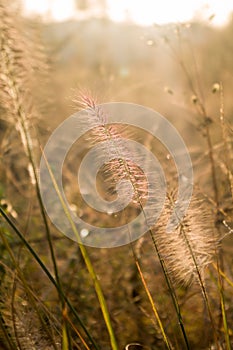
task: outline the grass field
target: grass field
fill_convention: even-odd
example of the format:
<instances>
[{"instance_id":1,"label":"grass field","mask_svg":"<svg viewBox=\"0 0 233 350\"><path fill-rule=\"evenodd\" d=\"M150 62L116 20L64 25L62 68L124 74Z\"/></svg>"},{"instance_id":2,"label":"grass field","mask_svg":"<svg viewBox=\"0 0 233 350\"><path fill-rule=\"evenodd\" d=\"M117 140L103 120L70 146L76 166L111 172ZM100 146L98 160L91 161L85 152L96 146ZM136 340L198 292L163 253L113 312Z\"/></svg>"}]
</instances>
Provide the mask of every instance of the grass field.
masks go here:
<instances>
[{"instance_id":1,"label":"grass field","mask_svg":"<svg viewBox=\"0 0 233 350\"><path fill-rule=\"evenodd\" d=\"M128 350L151 349L231 349L233 345L233 245L232 241L233 223L233 104L232 95L233 83L232 46L233 18L225 27L217 28L202 22L143 27L130 23L118 24L104 18L58 23L45 23L23 18L13 4L0 0L0 253L0 350L60 349L124 349ZM78 170L85 155L95 146L104 141L112 141L117 138L133 139L155 154L166 177L166 193L160 216L141 238L130 243L112 248L97 248L80 244L80 232L74 224L73 213L91 225L103 228L119 227L130 222L142 212L149 195L148 179L138 164L134 164L127 148L116 147L117 156L100 169L97 178L98 191L105 200L110 201L117 198L116 188L119 181L128 180L133 187L133 200L123 209L115 213L95 211L83 200L77 179ZM148 107L162 114L176 129L182 137L191 157L193 169L193 195L186 214L173 229L172 234L167 234L166 227L177 200L179 175L173 158L164 145L150 133L138 128L109 125L97 104L106 102L128 102ZM39 167L44 147L54 129L70 116L84 109L88 111L88 120L83 120L76 126L78 130L87 124L93 129L79 138L68 153L63 165L62 182L67 201L73 210L71 214L63 200L53 172L53 164L45 162L58 203L51 203L55 218L69 222L74 241L56 228L45 210L39 182ZM141 237L139 224L131 234ZM154 197L155 209L160 203L160 198ZM128 194L121 183L123 196L127 199ZM55 210L62 207L62 216ZM111 152L103 146L102 152ZM90 175L86 172L87 186Z\"/></svg>"}]
</instances>

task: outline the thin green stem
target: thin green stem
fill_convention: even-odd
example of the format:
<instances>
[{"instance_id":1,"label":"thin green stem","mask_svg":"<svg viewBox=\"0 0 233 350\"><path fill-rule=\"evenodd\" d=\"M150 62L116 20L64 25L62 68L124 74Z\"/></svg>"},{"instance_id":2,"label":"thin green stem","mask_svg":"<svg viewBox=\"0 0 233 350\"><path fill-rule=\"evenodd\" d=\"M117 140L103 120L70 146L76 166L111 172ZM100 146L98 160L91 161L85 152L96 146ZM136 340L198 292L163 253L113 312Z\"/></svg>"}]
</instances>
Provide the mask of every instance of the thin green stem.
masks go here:
<instances>
[{"instance_id":1,"label":"thin green stem","mask_svg":"<svg viewBox=\"0 0 233 350\"><path fill-rule=\"evenodd\" d=\"M32 247L25 238L24 236L9 217L5 212L1 206L0 207L0 212L5 220L17 235L24 245L28 250L47 276L51 282L55 287L58 291L59 287L58 284L40 258ZM99 350L99 348L91 336L77 312L74 308L72 304L65 294L61 288L60 292L67 305L68 305L71 311L78 322L93 345L96 350Z\"/></svg>"},{"instance_id":2,"label":"thin green stem","mask_svg":"<svg viewBox=\"0 0 233 350\"><path fill-rule=\"evenodd\" d=\"M76 238L79 245L80 249L82 255L88 271L93 282L94 286L100 305L106 326L109 334L111 345L113 350L118 350L118 346L112 326L110 317L107 305L101 286L90 259L87 251L85 247L82 243L79 233L69 211L60 191L50 166L43 152L44 158L51 178L53 183L54 188L58 196L60 203L61 203L66 216L71 226L73 232Z\"/></svg>"}]
</instances>

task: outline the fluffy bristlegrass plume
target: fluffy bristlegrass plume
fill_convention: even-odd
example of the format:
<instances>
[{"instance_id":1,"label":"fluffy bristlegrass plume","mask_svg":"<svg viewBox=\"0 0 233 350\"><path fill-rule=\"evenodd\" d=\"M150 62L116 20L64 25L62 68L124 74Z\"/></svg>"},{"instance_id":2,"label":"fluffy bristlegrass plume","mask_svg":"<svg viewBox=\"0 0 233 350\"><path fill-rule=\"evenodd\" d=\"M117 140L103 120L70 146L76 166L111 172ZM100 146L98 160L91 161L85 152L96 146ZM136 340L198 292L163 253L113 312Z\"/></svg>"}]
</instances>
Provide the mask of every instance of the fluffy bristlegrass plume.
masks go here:
<instances>
[{"instance_id":1,"label":"fluffy bristlegrass plume","mask_svg":"<svg viewBox=\"0 0 233 350\"><path fill-rule=\"evenodd\" d=\"M132 136L130 132L124 125L108 124L108 117L97 103L96 99L91 97L90 93L87 92L79 94L79 98L73 101L88 110L87 116L82 122L88 125L92 128L87 138L91 146L98 143L102 143L102 145L100 157L105 156L111 160L104 165L103 169L103 173L105 180L105 184L110 194L114 193L116 189L123 195L122 201L127 201L130 197L133 204L137 207L142 207L148 195L148 186L145 175L139 165L145 163L144 157L137 153L136 158L131 152L127 145L127 141L125 139ZM118 186L120 183L120 189Z\"/></svg>"},{"instance_id":2,"label":"fluffy bristlegrass plume","mask_svg":"<svg viewBox=\"0 0 233 350\"><path fill-rule=\"evenodd\" d=\"M21 148L25 155L24 159L25 169L27 168L29 178L35 190L39 205L41 215L44 225L52 262L57 285L56 286L61 303L63 306L63 298L61 295L61 289L57 266L50 231L39 188L39 183L35 158L36 152L39 149L37 139L37 135L34 134L34 128L35 122L40 116L40 110L39 106L41 101L39 97L42 85L41 84L47 70L46 57L43 48L38 41L36 34L37 30L30 23L25 21L20 15L19 9L14 1L9 2L5 0L0 0L0 106L3 111L1 114L7 122L9 133L14 133L15 129L20 136L22 147L17 147L17 157L16 161L22 161L20 152ZM3 245L7 246L6 241ZM5 316L3 313L3 321ZM24 282L25 286L28 283Z\"/></svg>"},{"instance_id":3,"label":"fluffy bristlegrass plume","mask_svg":"<svg viewBox=\"0 0 233 350\"><path fill-rule=\"evenodd\" d=\"M19 15L17 7L13 1L9 2L5 0L1 0L0 3L0 105L3 110L0 117L5 119L8 125L11 125L19 132L23 147L28 157L31 148L33 148L31 122L39 117L40 111L36 102L41 83L41 78L46 70L46 61L42 47L36 38L36 28L34 28L24 21ZM29 168L29 174L33 183L35 182L33 174Z\"/></svg>"},{"instance_id":4,"label":"fluffy bristlegrass plume","mask_svg":"<svg viewBox=\"0 0 233 350\"><path fill-rule=\"evenodd\" d=\"M173 196L168 196L164 208L164 210L153 231L155 240L157 243L160 253L164 260L169 274L175 284L188 285L195 281L197 282L203 280L206 267L215 260L216 255L219 245L219 238L216 232L214 225L212 212L206 208L206 204L201 200L194 197L191 202L185 216L178 226L170 232L166 230L174 204Z\"/></svg>"},{"instance_id":5,"label":"fluffy bristlegrass plume","mask_svg":"<svg viewBox=\"0 0 233 350\"><path fill-rule=\"evenodd\" d=\"M178 226L171 232L167 232L167 228L175 203L175 194L167 196L162 214L160 218L152 231L159 252L165 264L168 273L173 283L188 285L193 281L202 279L205 268L212 262L216 253L218 246L218 239L214 225L212 214L199 199L193 198L185 216ZM143 163L139 155L135 162L131 160L131 152L126 143L121 143L122 138L124 133L128 134L124 129L120 130L116 125L107 124L107 116L105 116L102 109L89 94L80 94L80 104L90 112L84 121L93 127L88 137L92 143L103 142L103 147L100 151L104 153L109 152L112 157L112 161L105 165L105 178L112 188L116 188L118 183L124 187L124 180L128 180L132 187L133 193L130 195L128 187L122 189L123 198L132 195L132 202L143 212L145 203L151 193L148 189L147 179L139 165ZM154 198L155 205L151 208L157 209L159 198ZM151 223L148 219L148 231L151 227ZM109 141L107 148L104 142Z\"/></svg>"}]
</instances>

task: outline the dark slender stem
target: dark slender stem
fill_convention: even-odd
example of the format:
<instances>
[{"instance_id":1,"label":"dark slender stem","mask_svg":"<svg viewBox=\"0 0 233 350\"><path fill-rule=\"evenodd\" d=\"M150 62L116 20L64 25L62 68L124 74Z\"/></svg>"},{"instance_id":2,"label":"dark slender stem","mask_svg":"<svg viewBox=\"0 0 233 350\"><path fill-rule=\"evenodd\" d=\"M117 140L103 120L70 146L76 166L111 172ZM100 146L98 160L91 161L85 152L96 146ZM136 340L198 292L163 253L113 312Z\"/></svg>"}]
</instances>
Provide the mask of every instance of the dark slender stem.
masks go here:
<instances>
[{"instance_id":1,"label":"dark slender stem","mask_svg":"<svg viewBox=\"0 0 233 350\"><path fill-rule=\"evenodd\" d=\"M0 212L6 221L14 231L23 243L25 247L26 247L33 257L37 262L45 273L51 282L56 288L59 291L59 287L56 281L51 274L40 258L28 242L24 237L23 235L5 212L0 205ZM63 298L69 307L71 311L81 326L96 350L99 350L99 348L95 342L86 328L83 322L80 318L70 301L66 296L63 291L64 290L60 289L60 292Z\"/></svg>"}]
</instances>

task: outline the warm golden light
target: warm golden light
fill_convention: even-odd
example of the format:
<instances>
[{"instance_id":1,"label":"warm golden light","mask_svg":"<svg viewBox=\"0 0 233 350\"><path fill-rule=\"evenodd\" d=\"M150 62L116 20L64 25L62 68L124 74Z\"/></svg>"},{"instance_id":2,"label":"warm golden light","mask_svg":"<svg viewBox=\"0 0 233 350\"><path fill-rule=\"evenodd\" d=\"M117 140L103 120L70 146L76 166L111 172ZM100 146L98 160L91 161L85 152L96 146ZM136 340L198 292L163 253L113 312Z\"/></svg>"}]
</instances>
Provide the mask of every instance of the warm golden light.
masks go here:
<instances>
[{"instance_id":1,"label":"warm golden light","mask_svg":"<svg viewBox=\"0 0 233 350\"><path fill-rule=\"evenodd\" d=\"M227 20L228 16L233 10L233 2L226 0L221 1L213 0L208 2L201 0L184 1L180 0L173 1L169 0L156 1L146 0L122 0L118 1L112 0L108 0L110 17L116 21L120 21L128 18L137 23L144 25L153 24L153 23L162 24L172 22L182 22L191 20L195 15L202 16L202 19L207 19L214 14L213 22L216 24L222 24Z\"/></svg>"},{"instance_id":2,"label":"warm golden light","mask_svg":"<svg viewBox=\"0 0 233 350\"><path fill-rule=\"evenodd\" d=\"M25 9L25 13L28 14L37 14L44 17L46 19L51 19L57 21L62 21L73 17L76 9L75 10L75 5L73 0L43 0L37 1L27 0L23 0L23 5Z\"/></svg>"},{"instance_id":3,"label":"warm golden light","mask_svg":"<svg viewBox=\"0 0 233 350\"><path fill-rule=\"evenodd\" d=\"M179 0L174 1L170 0L165 0L161 1L155 0L106 0L106 13L113 21L131 21L142 25L159 24L163 24L171 22L182 22L191 20L194 16L206 20L211 16L213 17L212 22L218 25L224 24L227 20L230 13L233 12L233 1L227 0L211 0L206 2L205 0L191 0L187 1ZM41 0L39 1L23 0L26 15L27 14L38 14L48 19L52 19L56 21L60 21L76 17L77 15L77 10L74 0ZM98 6L98 1L93 1L89 11L91 13L93 9Z\"/></svg>"}]
</instances>

